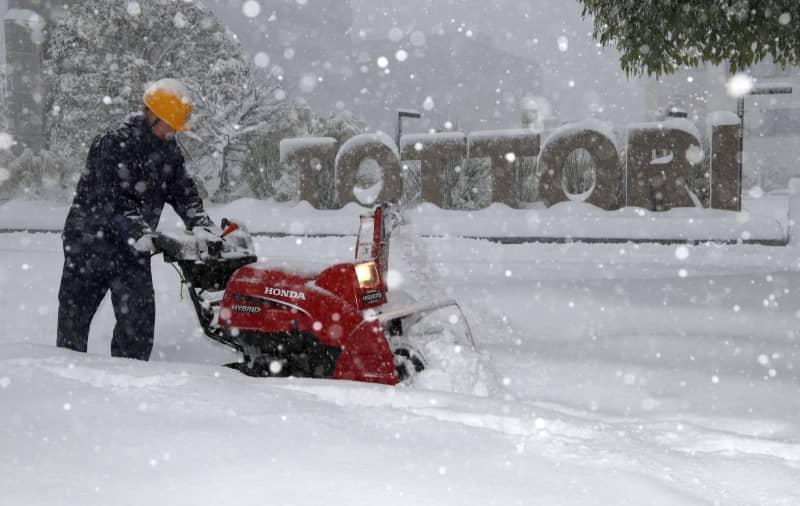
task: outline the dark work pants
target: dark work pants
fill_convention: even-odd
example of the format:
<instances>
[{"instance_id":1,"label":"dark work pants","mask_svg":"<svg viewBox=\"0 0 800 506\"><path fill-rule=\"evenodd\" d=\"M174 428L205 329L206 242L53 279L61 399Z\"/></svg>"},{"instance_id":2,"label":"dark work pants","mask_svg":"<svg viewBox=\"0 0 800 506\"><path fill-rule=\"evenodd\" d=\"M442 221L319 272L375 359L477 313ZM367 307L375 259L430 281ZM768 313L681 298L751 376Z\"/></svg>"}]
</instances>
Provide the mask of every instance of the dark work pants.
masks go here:
<instances>
[{"instance_id":1,"label":"dark work pants","mask_svg":"<svg viewBox=\"0 0 800 506\"><path fill-rule=\"evenodd\" d=\"M153 346L155 312L154 295L149 255L139 254L102 239L85 237L77 239L64 239L65 260L59 294L57 346L83 352L87 350L90 323L104 296L110 290L116 321L111 344L111 356L148 360Z\"/></svg>"}]
</instances>

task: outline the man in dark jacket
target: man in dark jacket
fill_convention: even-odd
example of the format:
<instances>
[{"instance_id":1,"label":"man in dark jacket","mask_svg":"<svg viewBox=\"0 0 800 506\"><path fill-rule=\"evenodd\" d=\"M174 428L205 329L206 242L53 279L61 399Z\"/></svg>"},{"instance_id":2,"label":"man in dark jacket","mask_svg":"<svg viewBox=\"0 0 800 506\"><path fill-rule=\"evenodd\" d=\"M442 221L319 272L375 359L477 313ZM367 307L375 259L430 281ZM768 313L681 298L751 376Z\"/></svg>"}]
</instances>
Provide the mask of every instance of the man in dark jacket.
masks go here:
<instances>
[{"instance_id":1,"label":"man in dark jacket","mask_svg":"<svg viewBox=\"0 0 800 506\"><path fill-rule=\"evenodd\" d=\"M207 215L195 185L185 171L184 159L174 138L175 132L184 130L192 109L190 95L181 83L173 79L162 79L149 87L144 96L145 112L128 120L124 125L95 139L91 147L62 235L65 259L59 295L57 346L86 352L90 323L106 292L110 290L116 320L111 347L112 356L148 360L153 346L155 311L150 257L154 249L152 239L165 203L169 203L182 218L187 228L206 227L216 234L218 230Z\"/></svg>"}]
</instances>

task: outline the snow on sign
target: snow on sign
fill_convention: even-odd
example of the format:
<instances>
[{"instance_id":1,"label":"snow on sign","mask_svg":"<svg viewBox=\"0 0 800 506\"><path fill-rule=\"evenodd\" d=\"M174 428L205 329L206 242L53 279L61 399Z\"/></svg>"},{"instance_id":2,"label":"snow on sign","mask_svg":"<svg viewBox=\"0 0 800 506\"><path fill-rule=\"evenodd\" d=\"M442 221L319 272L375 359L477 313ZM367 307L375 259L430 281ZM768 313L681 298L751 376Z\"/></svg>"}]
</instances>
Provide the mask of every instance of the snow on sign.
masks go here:
<instances>
[{"instance_id":1,"label":"snow on sign","mask_svg":"<svg viewBox=\"0 0 800 506\"><path fill-rule=\"evenodd\" d=\"M381 198L391 198L402 193L402 161L418 160L421 164L420 187L423 201L445 207L445 173L449 165L461 165L465 160L482 158L490 161L492 201L518 208L527 206L518 196L522 194L516 164L524 159L536 158L540 198L548 206L576 198L568 193L566 186L567 174L575 171L574 153L585 151L592 160L581 170L590 171L594 182L578 195L578 199L607 210L633 206L661 212L678 207L696 207L700 201L697 192L709 195L710 208L737 211L742 198L736 157L739 126L723 113L713 113L708 117L706 143L695 125L686 119L674 118L659 122L627 125L623 136L609 123L593 120L563 125L544 138L536 131L513 129L464 133L460 132L402 135L399 150L387 136L375 134L362 135L340 147L332 164L329 150L336 150L336 145L325 141L326 157L311 154L323 148L313 139L287 139L282 142L282 161L321 159L320 171L330 174L326 179L337 181L335 209L353 201L352 179L362 161L368 158L375 159L383 170L385 182ZM317 190L310 186L301 189L301 197L320 209L332 204L321 202ZM706 153L702 146L709 146L710 152Z\"/></svg>"}]
</instances>

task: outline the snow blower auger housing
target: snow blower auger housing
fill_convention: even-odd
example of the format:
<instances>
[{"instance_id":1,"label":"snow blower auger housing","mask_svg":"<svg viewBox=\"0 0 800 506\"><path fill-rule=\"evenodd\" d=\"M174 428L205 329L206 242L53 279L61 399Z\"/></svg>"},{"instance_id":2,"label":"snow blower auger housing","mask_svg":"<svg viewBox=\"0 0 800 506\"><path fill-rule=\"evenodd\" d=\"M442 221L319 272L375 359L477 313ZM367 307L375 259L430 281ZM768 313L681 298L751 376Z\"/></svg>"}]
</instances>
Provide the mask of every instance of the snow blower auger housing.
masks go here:
<instances>
[{"instance_id":1,"label":"snow blower auger housing","mask_svg":"<svg viewBox=\"0 0 800 506\"><path fill-rule=\"evenodd\" d=\"M175 265L186 285L201 325L208 336L243 353L243 361L228 365L251 376L289 376L342 379L393 385L421 371L425 366L422 355L401 338L404 319L443 304L418 305L382 312L387 306L388 245L393 216L386 204L377 207L373 214L361 218L354 262L337 264L315 273L258 263L251 237L244 226L223 221L223 240L206 241L188 232L158 235L155 242L164 255L165 261Z\"/></svg>"}]
</instances>

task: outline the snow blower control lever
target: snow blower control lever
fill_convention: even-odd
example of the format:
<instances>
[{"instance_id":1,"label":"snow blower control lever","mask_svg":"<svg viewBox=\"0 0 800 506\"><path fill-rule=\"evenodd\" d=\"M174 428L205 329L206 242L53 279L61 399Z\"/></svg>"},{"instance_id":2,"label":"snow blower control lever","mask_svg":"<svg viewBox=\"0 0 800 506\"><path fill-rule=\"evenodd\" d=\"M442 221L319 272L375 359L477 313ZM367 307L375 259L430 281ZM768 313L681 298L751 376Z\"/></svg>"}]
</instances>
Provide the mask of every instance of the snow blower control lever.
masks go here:
<instances>
[{"instance_id":1,"label":"snow blower control lever","mask_svg":"<svg viewBox=\"0 0 800 506\"><path fill-rule=\"evenodd\" d=\"M232 222L225 218L221 219L221 226L223 230L222 236L220 237L224 239L225 237L239 229L238 223Z\"/></svg>"}]
</instances>

